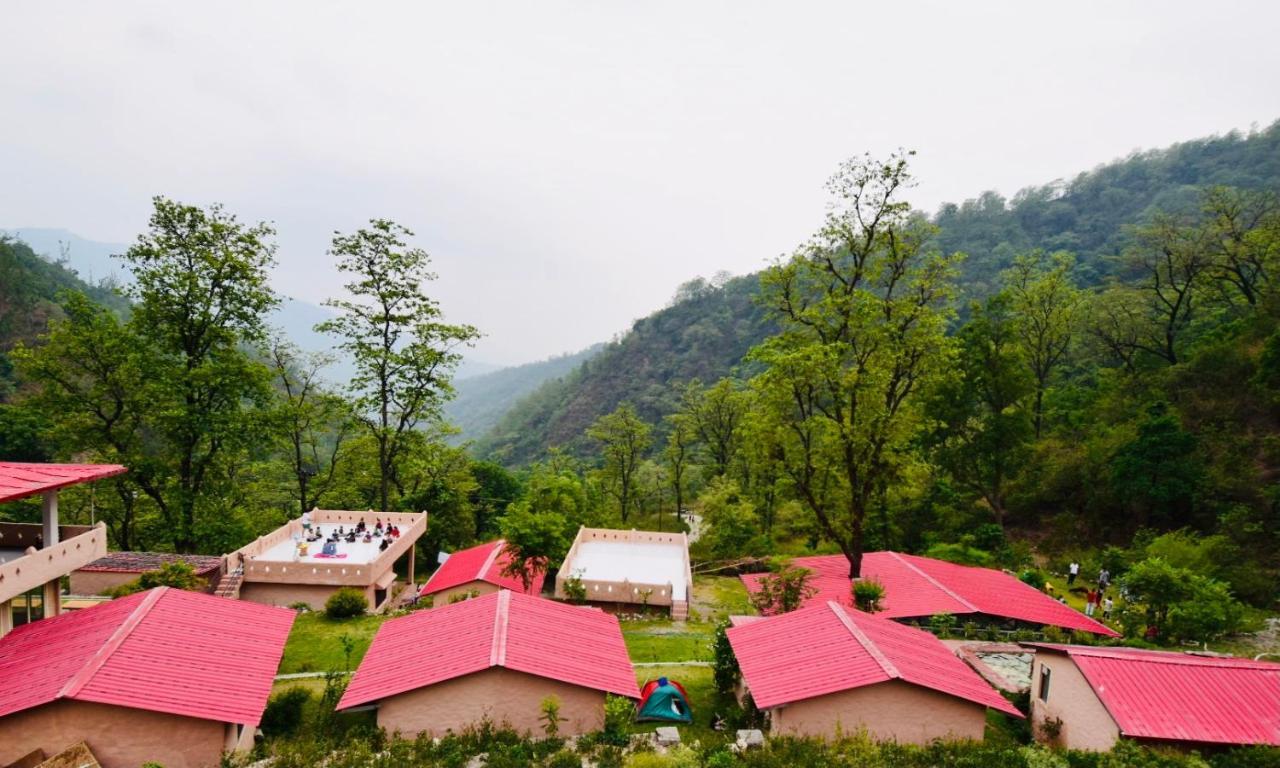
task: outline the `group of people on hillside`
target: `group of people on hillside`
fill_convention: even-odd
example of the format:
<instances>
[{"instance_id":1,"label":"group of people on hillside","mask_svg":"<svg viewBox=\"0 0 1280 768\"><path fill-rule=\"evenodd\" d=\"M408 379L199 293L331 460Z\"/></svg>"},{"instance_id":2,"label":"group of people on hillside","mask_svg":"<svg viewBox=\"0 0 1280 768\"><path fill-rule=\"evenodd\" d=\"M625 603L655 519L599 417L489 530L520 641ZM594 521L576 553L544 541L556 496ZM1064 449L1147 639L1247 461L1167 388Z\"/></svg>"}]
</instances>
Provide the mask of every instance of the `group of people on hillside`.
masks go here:
<instances>
[{"instance_id":1,"label":"group of people on hillside","mask_svg":"<svg viewBox=\"0 0 1280 768\"><path fill-rule=\"evenodd\" d=\"M326 557L339 557L338 544L342 542L351 543L361 542L369 544L376 539L380 540L379 551L385 551L401 534L400 529L389 521L385 526L380 518L375 520L375 525L371 528L361 519L351 530L341 525L326 538L318 527L313 528L309 512L302 515L303 538L298 544L297 555L303 557L307 556L310 544L323 541L322 550L319 556Z\"/></svg>"},{"instance_id":2,"label":"group of people on hillside","mask_svg":"<svg viewBox=\"0 0 1280 768\"><path fill-rule=\"evenodd\" d=\"M1109 620L1114 607L1114 600L1106 594L1111 582L1111 574L1105 566L1100 569L1095 587L1087 589L1086 596L1085 614L1091 617L1095 616L1100 609L1103 620ZM1068 567L1068 576L1067 583L1068 589L1072 586L1079 575L1081 565L1073 560ZM1065 597L1061 597L1060 601L1065 602Z\"/></svg>"}]
</instances>

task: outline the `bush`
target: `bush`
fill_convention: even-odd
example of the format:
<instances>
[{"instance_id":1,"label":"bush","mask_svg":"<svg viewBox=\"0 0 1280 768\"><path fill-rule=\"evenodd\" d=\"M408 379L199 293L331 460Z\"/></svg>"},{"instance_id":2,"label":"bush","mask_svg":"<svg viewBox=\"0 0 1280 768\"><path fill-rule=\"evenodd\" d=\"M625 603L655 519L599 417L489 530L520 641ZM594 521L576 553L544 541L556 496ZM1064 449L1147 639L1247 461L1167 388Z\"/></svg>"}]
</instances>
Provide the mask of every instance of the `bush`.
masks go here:
<instances>
[{"instance_id":1,"label":"bush","mask_svg":"<svg viewBox=\"0 0 1280 768\"><path fill-rule=\"evenodd\" d=\"M857 609L870 613L877 612L881 607L881 602L885 596L885 588L880 582L869 578L864 578L853 581L852 594Z\"/></svg>"},{"instance_id":2,"label":"bush","mask_svg":"<svg viewBox=\"0 0 1280 768\"><path fill-rule=\"evenodd\" d=\"M1019 579L1025 583L1039 590L1043 591L1046 581L1042 572L1037 569L1029 568L1022 571L1019 575Z\"/></svg>"},{"instance_id":3,"label":"bush","mask_svg":"<svg viewBox=\"0 0 1280 768\"><path fill-rule=\"evenodd\" d=\"M327 616L332 619L344 619L364 614L367 608L367 602L363 593L356 589L347 587L338 590L329 597L325 604L325 611Z\"/></svg>"},{"instance_id":4,"label":"bush","mask_svg":"<svg viewBox=\"0 0 1280 768\"><path fill-rule=\"evenodd\" d=\"M580 576L575 574L566 578L563 583L563 590L568 601L572 603L581 605L587 603L587 591Z\"/></svg>"},{"instance_id":5,"label":"bush","mask_svg":"<svg viewBox=\"0 0 1280 768\"><path fill-rule=\"evenodd\" d=\"M948 637L953 633L956 626L957 621L955 616L951 614L939 614L929 617L929 629L932 633L941 638Z\"/></svg>"},{"instance_id":6,"label":"bush","mask_svg":"<svg viewBox=\"0 0 1280 768\"><path fill-rule=\"evenodd\" d=\"M190 591L206 591L207 583L196 575L193 568L190 564L178 561L163 564L159 569L144 572L138 579L107 590L106 594L114 599L161 586L167 586Z\"/></svg>"},{"instance_id":7,"label":"bush","mask_svg":"<svg viewBox=\"0 0 1280 768\"><path fill-rule=\"evenodd\" d=\"M293 687L276 694L270 698L262 716L261 727L264 735L271 737L291 734L297 731L303 720L305 707L313 696L307 688Z\"/></svg>"},{"instance_id":8,"label":"bush","mask_svg":"<svg viewBox=\"0 0 1280 768\"><path fill-rule=\"evenodd\" d=\"M545 764L547 768L582 768L582 758L577 753L570 750L561 750L550 757Z\"/></svg>"},{"instance_id":9,"label":"bush","mask_svg":"<svg viewBox=\"0 0 1280 768\"><path fill-rule=\"evenodd\" d=\"M797 609L809 598L817 593L817 589L810 585L812 573L809 569L797 567L786 566L778 573L765 576L759 580L759 591L750 597L752 604L761 614L768 615L786 613Z\"/></svg>"},{"instance_id":10,"label":"bush","mask_svg":"<svg viewBox=\"0 0 1280 768\"><path fill-rule=\"evenodd\" d=\"M605 703L605 713L604 724L601 741L605 743L624 747L628 742L629 738L628 730L635 713L635 707L631 700L621 696L607 695Z\"/></svg>"}]
</instances>

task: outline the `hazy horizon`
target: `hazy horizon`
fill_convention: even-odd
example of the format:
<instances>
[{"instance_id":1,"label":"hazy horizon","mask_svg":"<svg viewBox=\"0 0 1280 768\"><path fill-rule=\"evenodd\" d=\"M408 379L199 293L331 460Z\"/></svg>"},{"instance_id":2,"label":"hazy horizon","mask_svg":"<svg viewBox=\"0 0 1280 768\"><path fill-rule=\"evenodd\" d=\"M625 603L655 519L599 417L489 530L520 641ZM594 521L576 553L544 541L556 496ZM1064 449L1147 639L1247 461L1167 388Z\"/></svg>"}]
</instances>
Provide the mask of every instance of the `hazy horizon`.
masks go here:
<instances>
[{"instance_id":1,"label":"hazy horizon","mask_svg":"<svg viewBox=\"0 0 1280 768\"><path fill-rule=\"evenodd\" d=\"M508 366L578 350L611 337L667 302L679 284L697 275L750 272L804 240L823 215L825 179L844 157L916 149L914 205L927 211L992 189L1005 194L1079 173L1138 150L1269 124L1280 116L1280 52L1270 39L1280 7L1264 3L1219 3L1209 24L1204 4L1077 4L1065 10L1006 3L972 7L922 2L864 9L845 4L477 3L459 7L230 4L198 9L155 3L12 5L0 13L0 77L7 120L0 122L0 162L14 181L0 192L0 228L64 228L93 241L128 243L144 228L153 194L199 204L220 202L246 221L271 220L279 230L277 289L317 305L343 282L324 252L333 229L349 231L374 216L393 218L415 230L441 278L429 288L453 320L475 324L487 334L469 357Z\"/></svg>"}]
</instances>

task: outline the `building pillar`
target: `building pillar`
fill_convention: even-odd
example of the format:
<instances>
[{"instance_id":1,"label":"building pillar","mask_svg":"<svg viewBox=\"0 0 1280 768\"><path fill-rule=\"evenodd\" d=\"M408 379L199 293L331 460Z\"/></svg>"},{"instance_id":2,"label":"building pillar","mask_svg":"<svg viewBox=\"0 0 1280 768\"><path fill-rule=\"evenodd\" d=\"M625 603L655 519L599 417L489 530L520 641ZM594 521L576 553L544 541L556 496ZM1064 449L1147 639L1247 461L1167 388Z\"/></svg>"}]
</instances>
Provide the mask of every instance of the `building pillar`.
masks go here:
<instances>
[{"instance_id":1,"label":"building pillar","mask_svg":"<svg viewBox=\"0 0 1280 768\"><path fill-rule=\"evenodd\" d=\"M46 491L43 495L42 513L43 531L43 548L51 547L59 543L58 508L58 491Z\"/></svg>"},{"instance_id":2,"label":"building pillar","mask_svg":"<svg viewBox=\"0 0 1280 768\"><path fill-rule=\"evenodd\" d=\"M43 614L44 618L49 618L61 614L60 587L60 578L45 583L43 586Z\"/></svg>"},{"instance_id":3,"label":"building pillar","mask_svg":"<svg viewBox=\"0 0 1280 768\"><path fill-rule=\"evenodd\" d=\"M7 600L0 603L0 637L7 635L13 628L11 605L12 600Z\"/></svg>"},{"instance_id":4,"label":"building pillar","mask_svg":"<svg viewBox=\"0 0 1280 768\"><path fill-rule=\"evenodd\" d=\"M408 575L408 583L411 589L416 588L415 577L415 565L416 541L413 546L410 547L409 552Z\"/></svg>"}]
</instances>

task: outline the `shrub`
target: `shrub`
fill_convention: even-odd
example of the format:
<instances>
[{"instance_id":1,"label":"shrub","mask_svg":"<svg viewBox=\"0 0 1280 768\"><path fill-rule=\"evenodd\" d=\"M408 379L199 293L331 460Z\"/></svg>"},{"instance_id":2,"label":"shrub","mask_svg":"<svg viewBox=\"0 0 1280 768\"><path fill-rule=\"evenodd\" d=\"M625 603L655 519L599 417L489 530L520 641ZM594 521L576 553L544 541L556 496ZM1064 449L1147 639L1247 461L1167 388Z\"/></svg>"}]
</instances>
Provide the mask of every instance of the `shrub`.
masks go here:
<instances>
[{"instance_id":1,"label":"shrub","mask_svg":"<svg viewBox=\"0 0 1280 768\"><path fill-rule=\"evenodd\" d=\"M1043 590L1045 585L1045 579L1043 573L1037 569L1029 568L1022 571L1019 575L1019 579L1025 583L1039 590Z\"/></svg>"},{"instance_id":2,"label":"shrub","mask_svg":"<svg viewBox=\"0 0 1280 768\"><path fill-rule=\"evenodd\" d=\"M184 562L172 562L163 564L159 569L144 572L138 579L107 590L107 595L116 598L133 594L161 586L167 586L192 591L205 591L207 583L196 575L192 566Z\"/></svg>"},{"instance_id":3,"label":"shrub","mask_svg":"<svg viewBox=\"0 0 1280 768\"><path fill-rule=\"evenodd\" d=\"M563 590L568 601L575 604L584 604L587 600L587 591L580 576L575 574L566 578L563 583Z\"/></svg>"},{"instance_id":4,"label":"shrub","mask_svg":"<svg viewBox=\"0 0 1280 768\"><path fill-rule=\"evenodd\" d=\"M261 720L261 727L264 734L269 737L292 734L297 731L303 720L305 706L313 696L307 688L293 687L276 694L269 699Z\"/></svg>"},{"instance_id":5,"label":"shrub","mask_svg":"<svg viewBox=\"0 0 1280 768\"><path fill-rule=\"evenodd\" d=\"M863 578L854 581L852 587L852 594L855 604L860 610L870 613L880 611L881 603L885 596L885 588L880 582L869 578Z\"/></svg>"},{"instance_id":6,"label":"shrub","mask_svg":"<svg viewBox=\"0 0 1280 768\"><path fill-rule=\"evenodd\" d=\"M817 593L816 589L809 584L812 574L809 569L789 566L785 566L779 572L760 578L759 591L751 596L751 602L757 610L766 615L785 613L799 608L805 600Z\"/></svg>"},{"instance_id":7,"label":"shrub","mask_svg":"<svg viewBox=\"0 0 1280 768\"><path fill-rule=\"evenodd\" d=\"M288 607L296 611L303 612L309 612L311 609L310 604L304 601L295 601L297 602L290 603Z\"/></svg>"},{"instance_id":8,"label":"shrub","mask_svg":"<svg viewBox=\"0 0 1280 768\"><path fill-rule=\"evenodd\" d=\"M565 719L560 716L561 702L555 695L544 697L540 704L540 720L543 724L543 729L547 738L552 739L558 737L560 723Z\"/></svg>"},{"instance_id":9,"label":"shrub","mask_svg":"<svg viewBox=\"0 0 1280 768\"><path fill-rule=\"evenodd\" d=\"M713 647L714 659L714 681L717 693L725 702L735 697L735 691L740 675L740 670L735 655L727 637L727 630L730 625L727 619L717 625Z\"/></svg>"},{"instance_id":10,"label":"shrub","mask_svg":"<svg viewBox=\"0 0 1280 768\"><path fill-rule=\"evenodd\" d=\"M628 728L634 716L635 708L631 700L621 696L607 695L605 703L605 713L604 724L601 741L605 743L624 747L628 742Z\"/></svg>"},{"instance_id":11,"label":"shrub","mask_svg":"<svg viewBox=\"0 0 1280 768\"><path fill-rule=\"evenodd\" d=\"M552 755L546 762L546 768L582 768L582 758L577 753L570 750L562 750Z\"/></svg>"},{"instance_id":12,"label":"shrub","mask_svg":"<svg viewBox=\"0 0 1280 768\"><path fill-rule=\"evenodd\" d=\"M343 619L361 615L367 610L367 602L363 593L356 589L347 587L338 590L329 597L325 604L325 611L327 616L332 619Z\"/></svg>"},{"instance_id":13,"label":"shrub","mask_svg":"<svg viewBox=\"0 0 1280 768\"><path fill-rule=\"evenodd\" d=\"M935 614L929 618L929 630L939 637L947 637L951 635L955 628L957 621L953 614Z\"/></svg>"}]
</instances>

